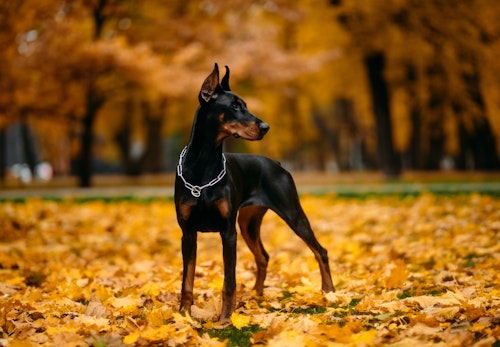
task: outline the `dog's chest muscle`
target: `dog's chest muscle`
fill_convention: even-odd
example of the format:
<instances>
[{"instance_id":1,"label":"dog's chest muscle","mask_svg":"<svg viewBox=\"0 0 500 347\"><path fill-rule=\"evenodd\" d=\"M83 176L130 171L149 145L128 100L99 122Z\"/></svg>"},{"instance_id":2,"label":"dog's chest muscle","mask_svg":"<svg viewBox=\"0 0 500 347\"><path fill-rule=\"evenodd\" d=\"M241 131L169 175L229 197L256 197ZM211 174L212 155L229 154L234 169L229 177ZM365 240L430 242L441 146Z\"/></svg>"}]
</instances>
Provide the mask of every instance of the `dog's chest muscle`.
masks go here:
<instances>
[{"instance_id":1,"label":"dog's chest muscle","mask_svg":"<svg viewBox=\"0 0 500 347\"><path fill-rule=\"evenodd\" d=\"M229 202L227 198L222 197L209 200L203 198L199 198L194 200L187 200L180 203L179 210L180 218L198 231L204 231L208 232L213 231L221 231L221 229L226 227L229 216Z\"/></svg>"}]
</instances>

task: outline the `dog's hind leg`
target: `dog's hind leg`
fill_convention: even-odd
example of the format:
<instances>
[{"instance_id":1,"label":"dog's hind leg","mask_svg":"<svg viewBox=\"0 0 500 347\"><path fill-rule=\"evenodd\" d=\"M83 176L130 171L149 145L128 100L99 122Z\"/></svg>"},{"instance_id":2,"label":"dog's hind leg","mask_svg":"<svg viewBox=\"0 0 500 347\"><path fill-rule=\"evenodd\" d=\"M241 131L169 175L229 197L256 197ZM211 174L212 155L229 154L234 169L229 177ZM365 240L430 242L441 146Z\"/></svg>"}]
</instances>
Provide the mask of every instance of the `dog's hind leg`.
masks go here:
<instances>
[{"instance_id":1,"label":"dog's hind leg","mask_svg":"<svg viewBox=\"0 0 500 347\"><path fill-rule=\"evenodd\" d=\"M238 222L242 236L254 256L257 268L256 279L254 289L259 297L263 295L264 282L266 277L269 257L268 253L265 250L261 241L260 234L260 229L263 217L268 209L269 208L258 206L246 206L239 210Z\"/></svg>"},{"instance_id":2,"label":"dog's hind leg","mask_svg":"<svg viewBox=\"0 0 500 347\"><path fill-rule=\"evenodd\" d=\"M273 181L275 184L268 187L267 196L271 203L270 206L289 226L308 246L312 251L319 265L322 281L322 289L325 293L335 291L330 272L327 250L320 245L301 206L296 188L292 178L290 174L283 170L281 177L277 178Z\"/></svg>"},{"instance_id":3,"label":"dog's hind leg","mask_svg":"<svg viewBox=\"0 0 500 347\"><path fill-rule=\"evenodd\" d=\"M316 238L312 230L309 222L300 205L300 204L296 206L297 212L290 215L284 215L283 218L293 230L308 246L312 251L318 263L322 280L322 290L325 292L331 292L335 291L331 276L329 265L329 261L326 249L322 247Z\"/></svg>"}]
</instances>

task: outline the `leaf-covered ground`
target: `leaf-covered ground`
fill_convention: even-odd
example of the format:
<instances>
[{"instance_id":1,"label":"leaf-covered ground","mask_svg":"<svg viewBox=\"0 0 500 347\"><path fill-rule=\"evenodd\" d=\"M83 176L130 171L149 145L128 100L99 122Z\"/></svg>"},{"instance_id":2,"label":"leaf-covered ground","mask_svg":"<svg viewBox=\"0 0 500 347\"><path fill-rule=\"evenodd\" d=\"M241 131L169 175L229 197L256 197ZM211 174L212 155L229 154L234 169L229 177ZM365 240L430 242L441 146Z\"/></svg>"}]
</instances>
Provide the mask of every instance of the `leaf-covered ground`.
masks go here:
<instances>
[{"instance_id":1,"label":"leaf-covered ground","mask_svg":"<svg viewBox=\"0 0 500 347\"><path fill-rule=\"evenodd\" d=\"M137 202L88 202L28 200L24 203L3 202L0 207L0 346L164 346L187 345L219 346L227 345L312 346L339 345L380 346L493 346L500 346L500 198L474 195L448 197L425 194L418 197L383 197L360 199L303 196L302 202L319 240L329 251L332 273L338 292L325 295L320 292L320 275L312 254L287 226L271 213L265 218L263 228L264 243L271 257L264 296L256 297L252 291L255 267L252 256L240 238L237 271L238 307L230 325L221 326L217 321L222 283L222 261L220 241L217 234L200 234L195 287L195 303L191 317L178 313L181 278L180 231L176 222L173 203L169 201Z\"/></svg>"}]
</instances>

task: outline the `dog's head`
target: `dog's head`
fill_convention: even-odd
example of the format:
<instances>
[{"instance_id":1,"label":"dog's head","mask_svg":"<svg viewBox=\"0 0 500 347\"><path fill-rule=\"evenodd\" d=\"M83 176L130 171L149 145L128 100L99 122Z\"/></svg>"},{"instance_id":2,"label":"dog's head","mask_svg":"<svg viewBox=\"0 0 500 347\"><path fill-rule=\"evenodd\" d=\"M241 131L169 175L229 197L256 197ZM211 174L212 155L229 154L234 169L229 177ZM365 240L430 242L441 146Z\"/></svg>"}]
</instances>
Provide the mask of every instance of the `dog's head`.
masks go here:
<instances>
[{"instance_id":1,"label":"dog's head","mask_svg":"<svg viewBox=\"0 0 500 347\"><path fill-rule=\"evenodd\" d=\"M248 111L246 104L242 98L231 92L229 85L230 70L226 65L226 72L221 82L219 82L219 70L216 62L213 71L205 80L201 88L199 95L200 107L209 109L208 116L217 117L217 121L219 125L219 136L218 140L222 140L227 137L231 136L248 140L258 140L262 139L269 129L269 125L258 118Z\"/></svg>"}]
</instances>

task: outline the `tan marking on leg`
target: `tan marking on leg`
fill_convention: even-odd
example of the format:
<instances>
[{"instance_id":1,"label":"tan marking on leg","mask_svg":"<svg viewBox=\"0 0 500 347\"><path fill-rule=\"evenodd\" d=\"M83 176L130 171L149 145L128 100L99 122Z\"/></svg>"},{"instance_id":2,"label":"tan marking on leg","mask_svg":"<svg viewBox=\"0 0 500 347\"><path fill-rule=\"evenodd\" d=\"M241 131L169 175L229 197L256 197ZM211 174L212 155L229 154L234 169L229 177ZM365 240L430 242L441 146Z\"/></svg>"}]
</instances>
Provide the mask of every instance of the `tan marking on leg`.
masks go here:
<instances>
[{"instance_id":1,"label":"tan marking on leg","mask_svg":"<svg viewBox=\"0 0 500 347\"><path fill-rule=\"evenodd\" d=\"M178 212L179 210L180 219L184 220L184 221L188 220L191 213L192 207L193 209L194 204L186 203L188 202L182 202L184 203L180 203L179 205Z\"/></svg>"},{"instance_id":2,"label":"tan marking on leg","mask_svg":"<svg viewBox=\"0 0 500 347\"><path fill-rule=\"evenodd\" d=\"M316 250L311 247L310 247L318 263L322 280L322 289L325 293L330 292L335 292L335 287L334 287L330 272L329 265L328 263L325 264L321 256Z\"/></svg>"},{"instance_id":3,"label":"tan marking on leg","mask_svg":"<svg viewBox=\"0 0 500 347\"><path fill-rule=\"evenodd\" d=\"M222 198L215 201L215 204L220 214L223 218L228 218L229 216L229 203L227 199L226 198Z\"/></svg>"},{"instance_id":4,"label":"tan marking on leg","mask_svg":"<svg viewBox=\"0 0 500 347\"><path fill-rule=\"evenodd\" d=\"M253 254L257 268L254 289L259 297L263 295L264 283L266 277L268 261L264 254L265 252L262 245L260 237L260 226L263 216L261 207L256 207L251 206L240 209L240 213L238 218L241 234L247 245ZM251 237L248 230L251 219L255 217L257 213L259 220L253 220L259 224L256 230L253 230L256 234Z\"/></svg>"},{"instance_id":5,"label":"tan marking on leg","mask_svg":"<svg viewBox=\"0 0 500 347\"><path fill-rule=\"evenodd\" d=\"M188 266L185 284L185 291L189 293L191 293L193 292L194 280L195 274L196 260L189 262Z\"/></svg>"},{"instance_id":6,"label":"tan marking on leg","mask_svg":"<svg viewBox=\"0 0 500 347\"><path fill-rule=\"evenodd\" d=\"M188 264L188 272L181 295L181 310L186 310L189 314L191 311L191 307L193 303L193 294L194 278L195 266L195 262Z\"/></svg>"}]
</instances>

